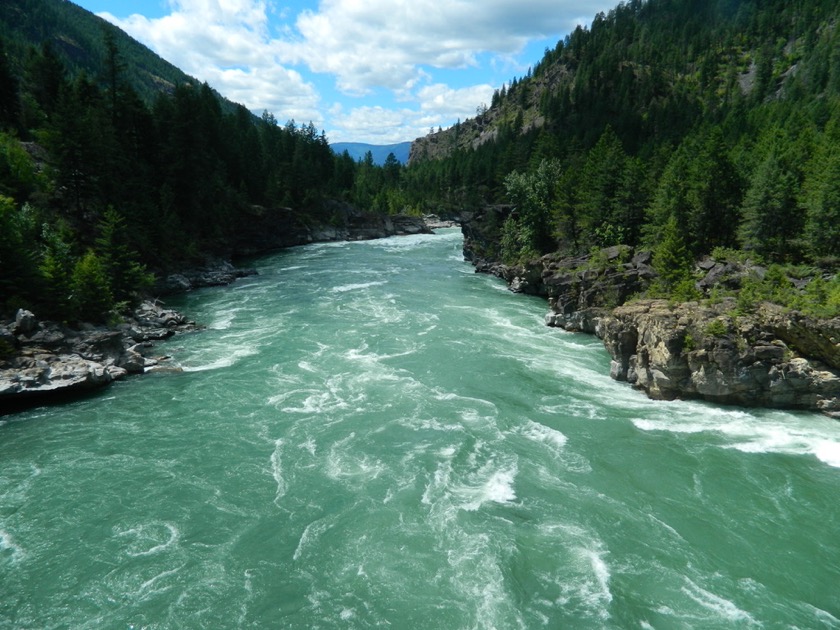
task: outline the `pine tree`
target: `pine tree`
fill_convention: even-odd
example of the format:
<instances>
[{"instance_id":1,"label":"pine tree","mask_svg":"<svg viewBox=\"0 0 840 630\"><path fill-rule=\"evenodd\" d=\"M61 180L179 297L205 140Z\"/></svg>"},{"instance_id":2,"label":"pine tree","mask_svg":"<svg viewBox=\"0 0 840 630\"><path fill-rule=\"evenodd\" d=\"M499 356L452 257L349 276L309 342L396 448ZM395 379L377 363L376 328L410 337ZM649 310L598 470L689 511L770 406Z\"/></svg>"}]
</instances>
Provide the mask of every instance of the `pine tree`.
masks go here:
<instances>
[{"instance_id":1,"label":"pine tree","mask_svg":"<svg viewBox=\"0 0 840 630\"><path fill-rule=\"evenodd\" d=\"M665 223L662 233L662 239L654 249L652 264L659 275L658 281L659 289L668 295L682 299L690 298L694 292L692 278L693 258L682 236L676 217L672 216Z\"/></svg>"},{"instance_id":2,"label":"pine tree","mask_svg":"<svg viewBox=\"0 0 840 630\"><path fill-rule=\"evenodd\" d=\"M35 221L28 206L18 208L11 198L0 196L0 308L14 309L21 306L32 307L40 292L42 280L38 267L37 252L33 246L36 235Z\"/></svg>"},{"instance_id":3,"label":"pine tree","mask_svg":"<svg viewBox=\"0 0 840 630\"><path fill-rule=\"evenodd\" d=\"M799 185L798 176L785 166L775 151L770 153L758 167L752 177L746 193L741 211L743 218L739 231L739 236L742 244L745 248L756 252L767 259L780 261L790 258L789 244L800 236L803 225L803 216L797 205L796 195Z\"/></svg>"},{"instance_id":4,"label":"pine tree","mask_svg":"<svg viewBox=\"0 0 840 630\"><path fill-rule=\"evenodd\" d=\"M3 86L0 90L0 130L5 129L16 128L20 123L19 83L16 76L13 73L7 57L3 41L4 40L0 39L0 86Z\"/></svg>"},{"instance_id":5,"label":"pine tree","mask_svg":"<svg viewBox=\"0 0 840 630\"><path fill-rule=\"evenodd\" d=\"M106 270L101 259L90 249L75 265L71 279L71 302L73 314L78 320L99 323L106 321L114 305L114 300Z\"/></svg>"},{"instance_id":6,"label":"pine tree","mask_svg":"<svg viewBox=\"0 0 840 630\"><path fill-rule=\"evenodd\" d=\"M54 226L44 226L42 233L43 248L40 269L45 281L45 287L41 299L46 315L60 319L65 318L72 309L70 304L72 290L71 283L72 275L75 264L66 229Z\"/></svg>"},{"instance_id":7,"label":"pine tree","mask_svg":"<svg viewBox=\"0 0 840 630\"><path fill-rule=\"evenodd\" d=\"M622 223L622 208L625 165L627 158L620 140L611 127L607 126L600 139L587 156L580 183L580 219L587 233L587 238L594 244L601 247L618 244L623 241L625 227Z\"/></svg>"},{"instance_id":8,"label":"pine tree","mask_svg":"<svg viewBox=\"0 0 840 630\"><path fill-rule=\"evenodd\" d=\"M805 232L813 255L817 257L831 257L835 259L840 258L840 151L834 151L828 157L815 181L810 183L810 188L806 201L807 220Z\"/></svg>"},{"instance_id":9,"label":"pine tree","mask_svg":"<svg viewBox=\"0 0 840 630\"><path fill-rule=\"evenodd\" d=\"M109 206L104 213L97 227L96 250L109 281L109 286L115 301L131 303L135 301L137 296L152 286L152 279L137 259L137 255L131 249L124 219L113 207Z\"/></svg>"}]
</instances>

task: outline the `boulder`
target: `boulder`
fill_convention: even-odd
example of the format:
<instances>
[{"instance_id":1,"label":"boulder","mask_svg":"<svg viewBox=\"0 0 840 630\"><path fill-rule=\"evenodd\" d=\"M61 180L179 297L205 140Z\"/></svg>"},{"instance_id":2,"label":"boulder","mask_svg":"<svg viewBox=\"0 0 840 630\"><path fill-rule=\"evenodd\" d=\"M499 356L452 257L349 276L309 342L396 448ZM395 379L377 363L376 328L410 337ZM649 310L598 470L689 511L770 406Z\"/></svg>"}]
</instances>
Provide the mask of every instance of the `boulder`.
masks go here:
<instances>
[{"instance_id":1,"label":"boulder","mask_svg":"<svg viewBox=\"0 0 840 630\"><path fill-rule=\"evenodd\" d=\"M33 313L24 309L20 309L16 312L14 327L14 332L19 335L31 336L39 327L37 319Z\"/></svg>"},{"instance_id":2,"label":"boulder","mask_svg":"<svg viewBox=\"0 0 840 630\"><path fill-rule=\"evenodd\" d=\"M110 383L114 378L113 374L102 365L75 355L51 355L34 358L25 358L19 361L13 361L11 367L0 370L0 397L12 396L23 397L41 397L47 394L65 393L90 390Z\"/></svg>"},{"instance_id":3,"label":"boulder","mask_svg":"<svg viewBox=\"0 0 840 630\"><path fill-rule=\"evenodd\" d=\"M186 276L182 274L170 274L161 282L159 282L156 288L162 293L168 294L188 291L192 289L192 284Z\"/></svg>"},{"instance_id":4,"label":"boulder","mask_svg":"<svg viewBox=\"0 0 840 630\"><path fill-rule=\"evenodd\" d=\"M115 367L121 368L128 373L135 374L143 373L145 371L146 363L146 359L138 352L132 349L128 349L122 354Z\"/></svg>"}]
</instances>

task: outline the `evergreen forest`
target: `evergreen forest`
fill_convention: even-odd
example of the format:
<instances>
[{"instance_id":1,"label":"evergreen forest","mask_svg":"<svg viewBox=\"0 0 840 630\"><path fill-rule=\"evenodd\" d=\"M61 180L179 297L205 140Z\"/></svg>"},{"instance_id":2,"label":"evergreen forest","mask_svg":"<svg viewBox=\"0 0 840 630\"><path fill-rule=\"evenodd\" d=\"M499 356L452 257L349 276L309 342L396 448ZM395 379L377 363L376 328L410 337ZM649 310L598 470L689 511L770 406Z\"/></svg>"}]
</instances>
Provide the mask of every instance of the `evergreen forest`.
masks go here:
<instances>
[{"instance_id":1,"label":"evergreen forest","mask_svg":"<svg viewBox=\"0 0 840 630\"><path fill-rule=\"evenodd\" d=\"M61 320L102 320L136 299L151 282L151 274L173 269L213 252L226 253L237 229L257 207L288 207L306 222L333 222L326 200L343 200L363 210L384 213L435 213L454 218L496 203L511 207L485 257L514 265L554 251L574 256L618 244L652 249L661 279L657 291L679 299L693 299L693 263L704 256L757 261L769 267L768 280L750 288L755 298L814 308L827 315L840 314L840 6L832 0L628 0L565 37L526 73L498 89L489 105L478 104L475 117L416 141L408 167L391 158L381 167L331 152L326 136L312 125L278 121L267 111L259 118L196 81L174 77L149 90L136 82L137 44L89 14L83 28L91 62L80 64L45 27L39 36L29 19L24 26L3 22L0 39L0 313L7 315L22 306ZM69 3L25 0L44 11ZM814 278L805 299L797 288L802 277Z\"/></svg>"},{"instance_id":2,"label":"evergreen forest","mask_svg":"<svg viewBox=\"0 0 840 630\"><path fill-rule=\"evenodd\" d=\"M751 260L771 267L773 281L755 287L756 296L802 307L820 304L822 314L840 314L840 282L836 278L840 246L840 5L827 0L628 0L556 44L524 77L516 78L495 92L490 106L479 106L477 116L417 142L399 192L411 204L460 212L491 204L512 204L514 209L499 228L495 244L485 256L513 265L550 252L575 255L618 244L659 250L660 292L681 299L694 299L692 269L695 260L714 253L718 259ZM795 298L794 285L804 276L815 277L812 296Z\"/></svg>"},{"instance_id":3,"label":"evergreen forest","mask_svg":"<svg viewBox=\"0 0 840 630\"><path fill-rule=\"evenodd\" d=\"M325 200L351 201L363 209L386 177L398 177L399 164L392 160L378 168L369 156L359 162L331 151L326 136L312 125L277 121L269 111L257 118L243 106L224 100L211 87L179 74L157 91L139 90L132 68L148 63L148 49L138 59L134 41L101 20L70 3L41 0L25 0L32 13L20 10L6 14L0 32L0 315L11 316L21 306L58 321L105 321L136 302L151 285L154 275L204 261L207 256L229 256L237 234L263 207L286 208L303 224L330 224L336 204L326 205ZM66 51L67 31L80 41L97 43L82 60Z\"/></svg>"}]
</instances>

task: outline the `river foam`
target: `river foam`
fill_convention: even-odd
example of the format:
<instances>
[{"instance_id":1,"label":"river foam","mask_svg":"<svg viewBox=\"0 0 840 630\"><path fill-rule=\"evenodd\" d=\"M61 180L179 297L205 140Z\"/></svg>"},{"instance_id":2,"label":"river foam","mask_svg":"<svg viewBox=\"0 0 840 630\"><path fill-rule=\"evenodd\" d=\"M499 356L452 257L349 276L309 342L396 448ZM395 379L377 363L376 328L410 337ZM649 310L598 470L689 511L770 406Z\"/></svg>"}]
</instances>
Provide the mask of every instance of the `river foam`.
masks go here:
<instances>
[{"instance_id":1,"label":"river foam","mask_svg":"<svg viewBox=\"0 0 840 630\"><path fill-rule=\"evenodd\" d=\"M840 424L827 418L822 419L812 414L797 414L780 411L760 411L761 418L757 421L754 413L736 409L718 408L697 403L676 402L660 404L664 407L648 418L635 418L632 424L644 431L666 431L679 434L694 434L707 433L721 438L723 447L751 454L772 453L813 456L829 466L840 467Z\"/></svg>"}]
</instances>

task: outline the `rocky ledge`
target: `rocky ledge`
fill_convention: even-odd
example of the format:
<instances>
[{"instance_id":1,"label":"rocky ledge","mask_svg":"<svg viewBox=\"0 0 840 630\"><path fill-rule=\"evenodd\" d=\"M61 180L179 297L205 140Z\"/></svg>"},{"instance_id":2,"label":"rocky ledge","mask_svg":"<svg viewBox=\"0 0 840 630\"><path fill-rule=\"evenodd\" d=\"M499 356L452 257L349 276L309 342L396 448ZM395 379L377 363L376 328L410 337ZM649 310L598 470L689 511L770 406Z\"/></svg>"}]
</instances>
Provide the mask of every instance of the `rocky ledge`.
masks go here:
<instances>
[{"instance_id":1,"label":"rocky ledge","mask_svg":"<svg viewBox=\"0 0 840 630\"><path fill-rule=\"evenodd\" d=\"M657 276L651 265L651 253L620 246L604 249L588 256L565 258L553 253L517 266L498 263L499 229L511 208L497 205L463 217L464 256L474 264L477 272L490 273L506 280L511 291L546 296L551 311L545 317L546 325L599 335L612 358L611 377L628 382L657 399L703 399L714 403L817 411L840 419L840 319L815 319L767 302L746 313L738 311L735 299L674 304L664 300L632 299L643 293ZM763 276L764 269L750 263L729 263L706 259L698 263L696 289L711 297L715 288L737 291L744 279Z\"/></svg>"},{"instance_id":2,"label":"rocky ledge","mask_svg":"<svg viewBox=\"0 0 840 630\"><path fill-rule=\"evenodd\" d=\"M734 298L712 305L691 302L673 305L663 300L642 300L621 306L599 318L596 332L612 356L611 377L631 383L654 399L698 398L716 403L818 411L840 419L840 319L815 320L768 303L762 304L748 315L738 312Z\"/></svg>"},{"instance_id":3,"label":"rocky ledge","mask_svg":"<svg viewBox=\"0 0 840 630\"><path fill-rule=\"evenodd\" d=\"M200 288L232 284L236 279L256 275L257 271L253 269L245 269L237 268L230 261L214 259L208 261L203 265L187 269L159 278L155 285L155 294L162 295L185 292Z\"/></svg>"},{"instance_id":4,"label":"rocky ledge","mask_svg":"<svg viewBox=\"0 0 840 630\"><path fill-rule=\"evenodd\" d=\"M83 325L73 328L49 321L40 321L29 311L19 310L14 321L0 326L0 414L18 410L30 405L99 388L128 375L150 371L177 369L164 365L168 357L154 355L154 343L178 333L197 329L195 323L187 320L183 316L155 302L143 302L122 324L114 328Z\"/></svg>"},{"instance_id":5,"label":"rocky ledge","mask_svg":"<svg viewBox=\"0 0 840 630\"><path fill-rule=\"evenodd\" d=\"M331 220L317 219L307 220L304 216L290 208L269 208L253 205L249 214L239 227L230 253L230 257L250 256L289 247L318 242L368 240L393 236L426 233L431 231L422 217L402 215L382 215L362 211L346 203L332 200L324 202L321 211L321 216L329 216Z\"/></svg>"}]
</instances>

